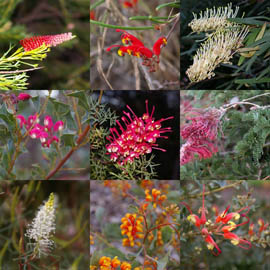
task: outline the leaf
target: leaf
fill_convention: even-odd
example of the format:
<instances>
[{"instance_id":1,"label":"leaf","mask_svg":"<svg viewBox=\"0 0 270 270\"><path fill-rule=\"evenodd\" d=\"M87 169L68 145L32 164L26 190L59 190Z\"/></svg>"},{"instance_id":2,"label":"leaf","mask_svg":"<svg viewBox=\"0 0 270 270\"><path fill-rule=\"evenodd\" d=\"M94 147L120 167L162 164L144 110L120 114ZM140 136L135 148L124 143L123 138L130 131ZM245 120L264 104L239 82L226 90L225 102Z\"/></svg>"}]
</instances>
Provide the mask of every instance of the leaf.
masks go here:
<instances>
[{"instance_id":1,"label":"leaf","mask_svg":"<svg viewBox=\"0 0 270 270\"><path fill-rule=\"evenodd\" d=\"M171 7L180 8L180 1L174 1L176 2L171 2L162 4L157 6L156 8L156 12L157 11L162 8L167 7Z\"/></svg>"},{"instance_id":2,"label":"leaf","mask_svg":"<svg viewBox=\"0 0 270 270\"><path fill-rule=\"evenodd\" d=\"M240 24L253 25L258 25L260 26L264 24L265 23L264 21L260 21L259 19L268 20L270 19L268 17L260 16L255 16L257 17L241 18L231 18L227 19L228 21L233 22Z\"/></svg>"},{"instance_id":3,"label":"leaf","mask_svg":"<svg viewBox=\"0 0 270 270\"><path fill-rule=\"evenodd\" d=\"M63 141L65 145L65 146L69 146L73 147L75 144L75 138L74 138L76 134L76 132L72 130L67 129L66 128L62 134L61 139L61 141Z\"/></svg>"},{"instance_id":4,"label":"leaf","mask_svg":"<svg viewBox=\"0 0 270 270\"><path fill-rule=\"evenodd\" d=\"M237 79L236 78L235 83L240 84L251 84L266 83L270 83L270 78L265 77L267 78L256 79L258 78L246 79Z\"/></svg>"},{"instance_id":5,"label":"leaf","mask_svg":"<svg viewBox=\"0 0 270 270\"><path fill-rule=\"evenodd\" d=\"M78 267L80 262L83 257L83 254L80 254L79 257L77 257L74 261L71 266L71 270L79 270L79 268Z\"/></svg>"},{"instance_id":6,"label":"leaf","mask_svg":"<svg viewBox=\"0 0 270 270\"><path fill-rule=\"evenodd\" d=\"M66 115L70 110L69 104L68 106L67 104L57 101L59 100L53 99L52 98L50 99L54 106L55 111L61 115Z\"/></svg>"},{"instance_id":7,"label":"leaf","mask_svg":"<svg viewBox=\"0 0 270 270\"><path fill-rule=\"evenodd\" d=\"M121 239L122 237L120 226L119 224L115 223L110 223L106 224L106 225L104 229L104 233L106 237L106 239L110 240L111 239Z\"/></svg>"},{"instance_id":8,"label":"leaf","mask_svg":"<svg viewBox=\"0 0 270 270\"><path fill-rule=\"evenodd\" d=\"M168 256L169 258L168 253L166 256L161 259L162 260L157 261L157 267L158 265L157 270L163 270L167 269L165 268L168 262Z\"/></svg>"},{"instance_id":9,"label":"leaf","mask_svg":"<svg viewBox=\"0 0 270 270\"><path fill-rule=\"evenodd\" d=\"M95 214L97 220L99 224L101 224L105 213L105 209L102 207L97 207Z\"/></svg>"},{"instance_id":10,"label":"leaf","mask_svg":"<svg viewBox=\"0 0 270 270\"><path fill-rule=\"evenodd\" d=\"M69 96L78 98L78 104L83 107L86 111L89 111L91 109L87 101L87 98L86 93L90 94L87 92L89 91L82 90L81 91L77 91L66 95Z\"/></svg>"}]
</instances>

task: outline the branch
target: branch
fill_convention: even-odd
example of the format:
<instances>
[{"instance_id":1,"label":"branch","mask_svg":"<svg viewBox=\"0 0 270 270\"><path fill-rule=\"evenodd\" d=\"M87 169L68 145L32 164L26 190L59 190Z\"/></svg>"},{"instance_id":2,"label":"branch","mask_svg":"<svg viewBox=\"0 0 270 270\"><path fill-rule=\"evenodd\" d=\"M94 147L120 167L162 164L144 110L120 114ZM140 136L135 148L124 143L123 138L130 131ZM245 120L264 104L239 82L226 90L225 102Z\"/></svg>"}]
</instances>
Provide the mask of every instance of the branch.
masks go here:
<instances>
[{"instance_id":1,"label":"branch","mask_svg":"<svg viewBox=\"0 0 270 270\"><path fill-rule=\"evenodd\" d=\"M77 150L79 148L82 141L88 133L88 132L90 129L90 125L88 124L81 135L79 137L76 142L77 145L70 150L66 155L59 163L56 167L56 168L52 170L46 178L45 180L49 180L65 163L71 156L75 150Z\"/></svg>"}]
</instances>

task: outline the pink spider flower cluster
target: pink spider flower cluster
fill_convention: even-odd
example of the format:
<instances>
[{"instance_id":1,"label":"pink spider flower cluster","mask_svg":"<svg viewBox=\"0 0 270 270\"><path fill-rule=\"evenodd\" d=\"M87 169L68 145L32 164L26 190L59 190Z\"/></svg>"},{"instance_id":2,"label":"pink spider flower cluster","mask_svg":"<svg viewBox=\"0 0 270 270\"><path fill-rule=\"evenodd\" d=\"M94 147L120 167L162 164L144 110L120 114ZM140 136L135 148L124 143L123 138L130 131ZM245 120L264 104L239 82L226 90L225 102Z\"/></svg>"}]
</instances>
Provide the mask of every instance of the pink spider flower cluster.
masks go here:
<instances>
[{"instance_id":1,"label":"pink spider flower cluster","mask_svg":"<svg viewBox=\"0 0 270 270\"><path fill-rule=\"evenodd\" d=\"M25 51L30 51L35 49L38 48L44 44L47 46L56 46L66 41L70 40L74 37L71 32L67 32L69 33L65 33L54 35L34 36L35 37L26 38L22 40L20 40L20 44L23 46Z\"/></svg>"},{"instance_id":2,"label":"pink spider flower cluster","mask_svg":"<svg viewBox=\"0 0 270 270\"><path fill-rule=\"evenodd\" d=\"M142 117L138 117L127 104L127 107L130 112L123 111L124 115L126 115L121 118L124 123L126 127L123 127L118 120L116 121L122 133L120 134L115 127L110 129L112 135L106 138L111 142L106 145L107 153L112 161L122 165L128 162L132 163L134 159L138 158L141 156L152 152L152 149L157 149L164 152L167 150L157 147L156 140L159 138L163 138L167 139L167 136L162 136L162 134L167 132L171 132L171 128L169 127L162 128L161 123L164 121L175 118L173 116L155 121L153 114L155 109L154 105L151 114L149 114L148 107L148 100L146 100L146 113L144 113ZM132 114L131 116L130 111Z\"/></svg>"},{"instance_id":3,"label":"pink spider flower cluster","mask_svg":"<svg viewBox=\"0 0 270 270\"><path fill-rule=\"evenodd\" d=\"M223 111L215 108L209 108L211 109L200 111L198 110L191 113L196 115L193 117L185 117L192 122L184 125L181 129L181 136L186 142L181 146L180 153L180 165L183 165L192 161L195 159L195 154L197 153L200 159L204 159L212 157L213 153L217 153L218 149L215 144L216 139L217 137L218 127Z\"/></svg>"},{"instance_id":4,"label":"pink spider flower cluster","mask_svg":"<svg viewBox=\"0 0 270 270\"><path fill-rule=\"evenodd\" d=\"M231 232L237 228L246 224L249 223L249 218L246 216L249 210L245 213L239 214L244 210L249 207L244 207L237 211L228 213L230 206L229 206L219 215L217 206L215 209L217 216L214 222L207 220L206 215L208 212L205 207L204 202L205 185L203 185L202 208L198 211L201 213L201 217L195 214L193 214L190 208L187 204L182 202L186 207L191 214L186 218L199 229L201 234L203 238L206 243L207 247L211 251L213 255L217 256L221 254L221 250L214 239L213 235L219 236L223 236L224 239L230 240L232 244L244 249L251 249L251 243L245 239L241 238L235 233ZM238 224L234 223L239 220L242 216L247 220L243 222Z\"/></svg>"},{"instance_id":5,"label":"pink spider flower cluster","mask_svg":"<svg viewBox=\"0 0 270 270\"><path fill-rule=\"evenodd\" d=\"M116 29L117 32L124 32L121 36L121 40L124 45L112 45L105 50L109 51L114 47L118 47L118 55L121 56L125 55L126 53L133 56L144 59L143 60L142 65L144 65L148 67L149 68L149 72L155 72L156 70L157 65L159 62L159 57L161 52L161 48L167 44L167 40L164 36L159 38L154 44L152 50L146 47L145 46L143 42L134 36L125 31L120 29Z\"/></svg>"},{"instance_id":6,"label":"pink spider flower cluster","mask_svg":"<svg viewBox=\"0 0 270 270\"><path fill-rule=\"evenodd\" d=\"M19 119L20 123L20 129L24 126L29 135L32 139L40 139L42 146L45 147L49 148L52 143L54 142L58 143L59 139L55 134L60 131L64 128L64 124L63 121L58 121L54 123L53 122L52 117L48 115L44 117L44 125L39 124L39 119L37 114L33 115L30 115L27 119L22 115L17 115L16 118Z\"/></svg>"}]
</instances>

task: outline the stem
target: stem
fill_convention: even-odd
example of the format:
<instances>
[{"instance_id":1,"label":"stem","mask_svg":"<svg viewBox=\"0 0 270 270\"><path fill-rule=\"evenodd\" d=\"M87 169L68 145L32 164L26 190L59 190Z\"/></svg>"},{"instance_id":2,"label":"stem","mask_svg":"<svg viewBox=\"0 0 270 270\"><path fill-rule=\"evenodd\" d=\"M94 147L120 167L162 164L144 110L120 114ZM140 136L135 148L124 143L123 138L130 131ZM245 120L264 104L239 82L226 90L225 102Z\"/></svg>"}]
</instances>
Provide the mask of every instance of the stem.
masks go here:
<instances>
[{"instance_id":1,"label":"stem","mask_svg":"<svg viewBox=\"0 0 270 270\"><path fill-rule=\"evenodd\" d=\"M90 130L90 125L88 124L81 135L79 137L76 142L77 145L73 147L59 163L56 167L56 168L51 171L45 179L45 180L49 180L65 163L71 156L73 153L73 152L77 150L81 145L80 145L82 141L86 136L87 135L89 130Z\"/></svg>"},{"instance_id":2,"label":"stem","mask_svg":"<svg viewBox=\"0 0 270 270\"><path fill-rule=\"evenodd\" d=\"M8 71L0 71L0 74L13 74L26 72L36 70L44 68L42 67L37 67L35 68L26 69L22 70Z\"/></svg>"},{"instance_id":3,"label":"stem","mask_svg":"<svg viewBox=\"0 0 270 270\"><path fill-rule=\"evenodd\" d=\"M174 23L172 27L166 37L167 41L168 41L172 33L180 19L180 13L176 18Z\"/></svg>"},{"instance_id":4,"label":"stem","mask_svg":"<svg viewBox=\"0 0 270 270\"><path fill-rule=\"evenodd\" d=\"M90 23L92 23L98 25L102 27L112 28L115 29L132 30L145 30L154 29L154 26L137 27L126 26L122 26L107 24L97 21L95 21L90 19Z\"/></svg>"},{"instance_id":5,"label":"stem","mask_svg":"<svg viewBox=\"0 0 270 270\"><path fill-rule=\"evenodd\" d=\"M242 184L245 180L241 180L239 181L235 182L237 183L230 184L226 186L218 188L214 190L209 191L204 193L204 195L208 195L213 193L220 192L227 189L235 187ZM180 197L180 201L188 198L197 198L203 196L203 193L201 193L193 195L185 196Z\"/></svg>"}]
</instances>

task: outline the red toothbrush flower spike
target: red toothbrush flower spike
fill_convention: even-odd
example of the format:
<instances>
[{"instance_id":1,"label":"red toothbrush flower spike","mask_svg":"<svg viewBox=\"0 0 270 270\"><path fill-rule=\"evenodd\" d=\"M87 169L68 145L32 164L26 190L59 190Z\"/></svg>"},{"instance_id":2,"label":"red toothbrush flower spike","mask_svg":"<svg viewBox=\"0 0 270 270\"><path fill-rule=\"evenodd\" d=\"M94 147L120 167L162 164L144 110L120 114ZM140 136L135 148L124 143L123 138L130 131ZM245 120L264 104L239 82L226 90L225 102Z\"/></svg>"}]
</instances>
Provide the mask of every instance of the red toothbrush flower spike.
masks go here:
<instances>
[{"instance_id":1,"label":"red toothbrush flower spike","mask_svg":"<svg viewBox=\"0 0 270 270\"><path fill-rule=\"evenodd\" d=\"M123 111L124 116L121 119L125 125L124 128L119 121L115 121L121 131L121 134L115 127L110 129L112 135L106 138L111 142L106 145L107 153L112 161L117 162L122 165L128 162L132 163L134 159L139 158L139 156L152 152L152 149L157 149L165 152L166 150L157 147L156 140L159 138L163 138L167 139L167 136L162 136L162 133L171 132L171 127L161 128L161 123L167 120L175 118L173 117L163 118L159 120L155 121L153 115L155 107L153 107L151 114L149 114L148 107L148 100L146 100L146 113L142 117L138 117L132 110L128 105L126 106L130 112Z\"/></svg>"},{"instance_id":2,"label":"red toothbrush flower spike","mask_svg":"<svg viewBox=\"0 0 270 270\"><path fill-rule=\"evenodd\" d=\"M47 46L56 46L66 41L73 39L74 37L71 32L66 33L54 35L36 36L33 37L27 38L26 38L20 41L20 44L24 47L25 51L30 51L35 49L43 45L44 44Z\"/></svg>"}]
</instances>

